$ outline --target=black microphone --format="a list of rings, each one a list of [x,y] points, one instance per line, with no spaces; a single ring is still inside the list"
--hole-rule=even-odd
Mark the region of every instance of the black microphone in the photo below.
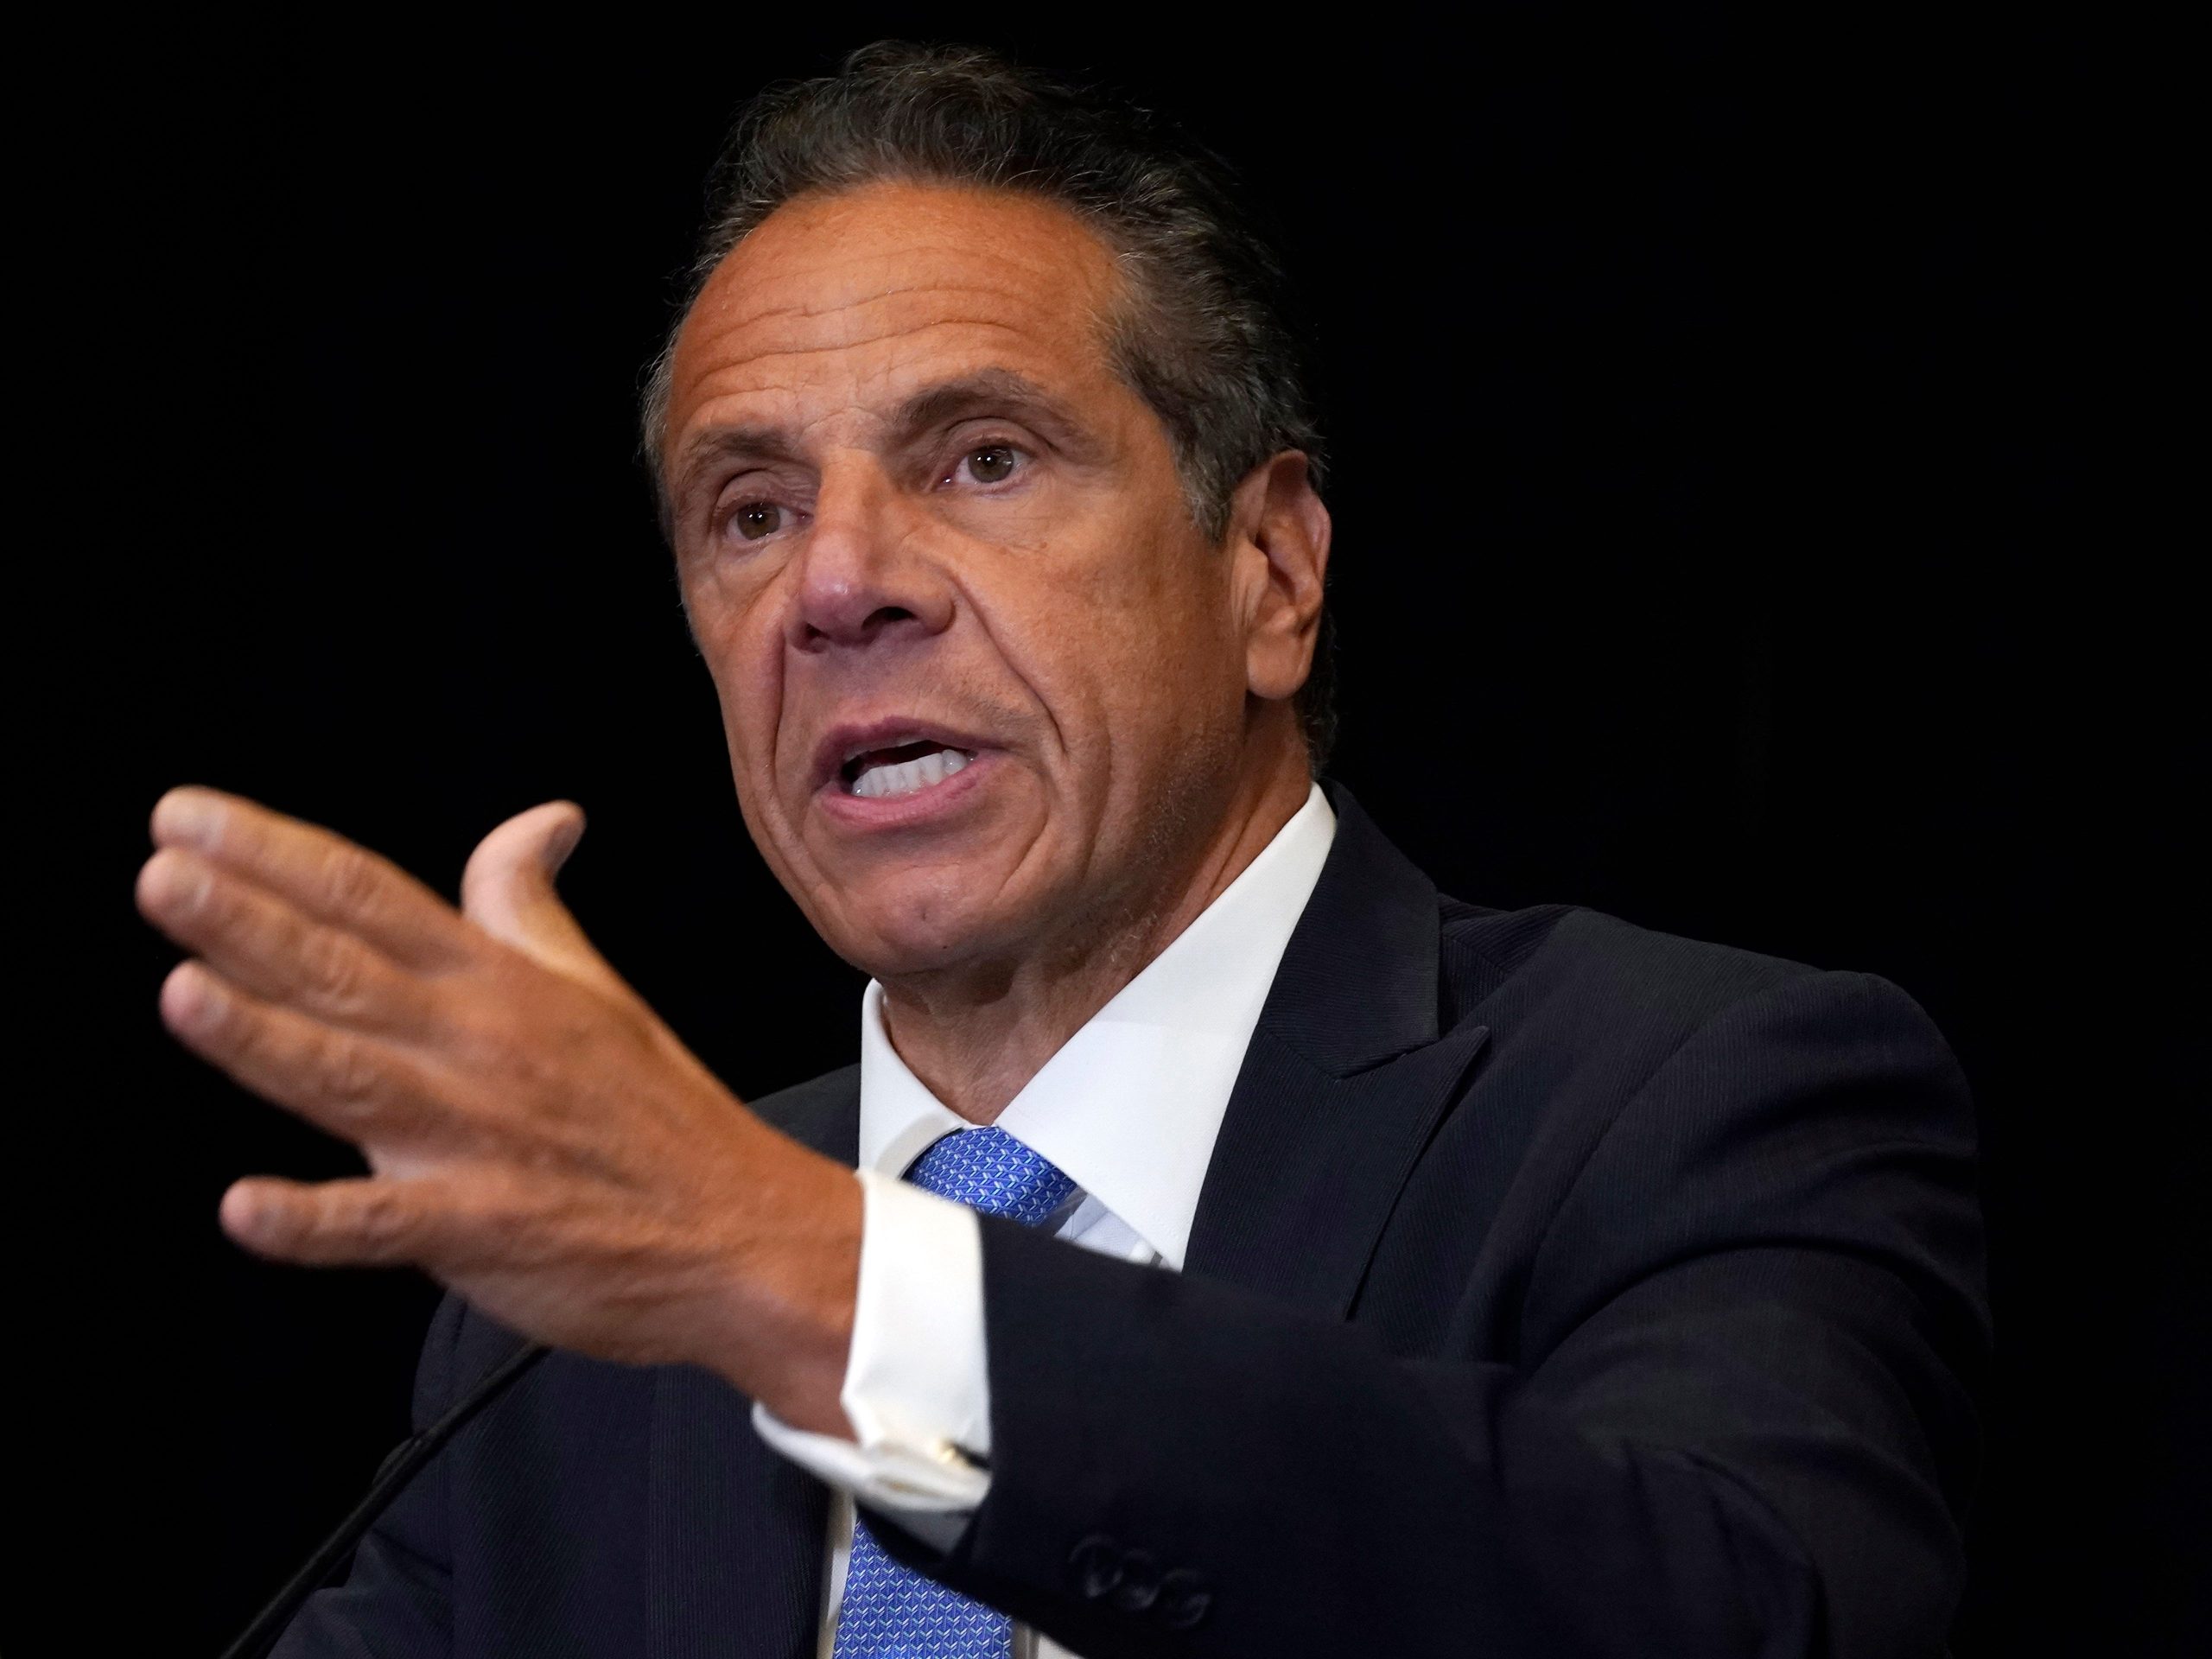
[[[301,1607],[347,1557],[376,1520],[420,1470],[469,1421],[550,1351],[543,1344],[526,1344],[485,1376],[469,1392],[427,1429],[398,1445],[385,1459],[367,1494],[223,1654],[220,1659],[262,1659]]]

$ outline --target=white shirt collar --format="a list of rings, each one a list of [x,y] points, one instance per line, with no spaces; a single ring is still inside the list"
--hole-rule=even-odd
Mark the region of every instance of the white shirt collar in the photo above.
[[[1271,842],[1216,899],[1051,1058],[997,1119],[997,1125],[1050,1160],[1179,1271],[1207,1166],[1234,1083],[1284,950],[1317,882],[1335,831],[1335,817],[1318,785]],[[969,1127],[917,1079],[893,1047],[883,1023],[881,985],[871,980],[862,996],[859,1165],[895,1176],[944,1134]]]

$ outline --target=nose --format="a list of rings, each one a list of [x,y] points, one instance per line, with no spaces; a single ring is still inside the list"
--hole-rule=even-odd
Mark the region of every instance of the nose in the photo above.
[[[923,638],[944,632],[953,618],[952,588],[927,553],[925,530],[903,505],[887,480],[849,477],[835,483],[825,478],[794,569],[795,592],[786,635],[791,649],[810,655],[875,645],[904,637]]]

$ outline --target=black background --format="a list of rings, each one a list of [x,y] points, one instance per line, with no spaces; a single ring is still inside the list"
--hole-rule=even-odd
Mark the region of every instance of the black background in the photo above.
[[[2192,620],[2166,568],[2190,546],[2139,508],[2157,448],[2130,424],[2163,368],[2158,207],[2139,205],[2155,141],[2121,134],[2157,104],[2136,79],[2157,51],[2024,18],[1945,32],[1843,22],[1753,37],[1690,11],[1559,20],[1491,7],[1443,35],[1263,22],[1217,34],[1132,16],[1084,30],[969,13],[959,34],[1132,88],[1228,151],[1278,213],[1313,308],[1332,438],[1344,731],[1335,772],[1448,892],[1497,906],[1570,899],[1659,927],[1894,978],[1932,1010],[1978,1089],[2000,1356],[1959,1654],[2177,1651],[2203,1563],[2202,1255],[2193,1257],[2196,883],[2183,808]],[[18,315],[48,430],[17,485],[60,511],[19,546],[19,820],[36,838],[16,909],[60,923],[17,931],[24,1075],[12,1140],[24,1367],[41,1403],[16,1420],[36,1544],[0,1607],[5,1650],[212,1651],[346,1506],[403,1426],[414,1347],[435,1291],[411,1275],[285,1271],[245,1259],[215,1230],[217,1195],[247,1170],[339,1173],[353,1157],[236,1090],[168,1043],[152,1000],[173,954],[130,911],[146,809],[173,782],[208,781],[342,829],[451,891],[475,837],[514,810],[565,794],[593,817],[563,890],[608,955],[738,1091],[756,1096],[851,1056],[860,979],[823,949],[752,854],[633,451],[632,407],[721,131],[747,92],[880,35],[942,31],[945,20],[844,10],[810,26],[728,13],[553,25],[86,27],[29,64],[55,100],[18,172],[53,220],[22,259],[39,289]],[[44,1647],[59,1619],[100,1638]]]

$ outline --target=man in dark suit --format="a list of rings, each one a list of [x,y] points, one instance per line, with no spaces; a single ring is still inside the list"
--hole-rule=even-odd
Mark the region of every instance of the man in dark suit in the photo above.
[[[364,1147],[372,1173],[352,1183],[239,1182],[221,1216],[240,1243],[288,1261],[416,1262],[452,1287],[423,1351],[417,1409],[431,1417],[530,1337],[559,1348],[418,1478],[284,1641],[296,1655],[1682,1654],[1884,1656],[1938,1651],[1958,1590],[1984,1319],[1969,1105],[1942,1039],[1893,987],[1660,936],[1567,907],[1500,913],[1442,898],[1339,791],[1313,784],[1329,722],[1314,667],[1331,525],[1274,264],[1215,165],[1141,117],[972,54],[883,48],[758,105],[726,157],[692,295],[649,389],[645,426],[693,631],[719,688],[740,798],[756,844],[832,947],[869,971],[860,1064],[747,1108],[706,1073],[593,950],[551,887],[582,817],[556,802],[501,825],[471,859],[460,912],[351,842],[206,789],[163,798],[139,901],[194,957],[163,988],[171,1028],[243,1082]]]

